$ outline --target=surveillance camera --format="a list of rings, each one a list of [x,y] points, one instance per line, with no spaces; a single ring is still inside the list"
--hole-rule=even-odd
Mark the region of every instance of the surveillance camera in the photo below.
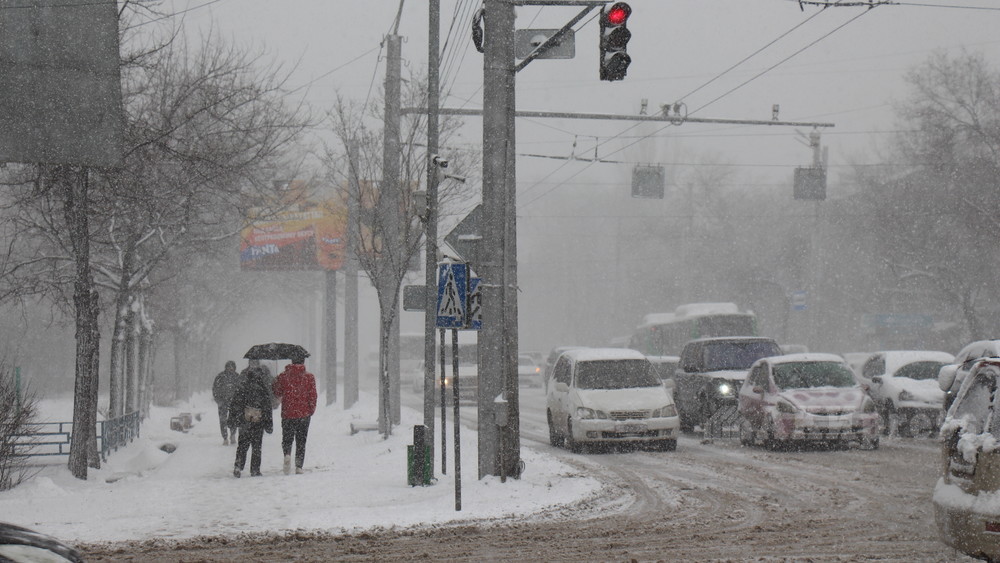
[[[447,168],[450,162],[436,154],[431,157],[433,163],[442,168]]]

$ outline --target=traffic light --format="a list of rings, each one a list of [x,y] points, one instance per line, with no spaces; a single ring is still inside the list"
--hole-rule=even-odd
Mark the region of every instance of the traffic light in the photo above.
[[[631,37],[631,32],[626,28],[627,21],[632,11],[631,7],[626,2],[617,2],[608,7],[602,9],[600,17],[600,79],[608,81],[623,80],[627,73],[627,69],[631,62],[631,58],[626,52],[626,46]]]

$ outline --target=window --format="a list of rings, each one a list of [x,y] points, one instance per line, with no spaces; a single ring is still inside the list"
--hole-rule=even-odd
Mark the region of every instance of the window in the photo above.
[[[570,384],[571,380],[570,373],[570,363],[568,359],[563,357],[558,360],[554,369],[554,378],[557,383],[563,383]]]
[[[792,363],[776,364],[773,369],[775,383],[779,389],[785,390],[790,389],[798,389],[822,387],[853,387],[855,383],[852,372],[846,366],[835,362],[796,362]]]
[[[896,370],[893,375],[895,377],[903,377],[918,380],[936,380],[939,371],[943,364],[941,362],[927,361],[915,362],[903,366]]]
[[[876,375],[882,375],[885,371],[885,361],[883,356],[874,356],[865,362],[862,372],[862,376],[867,379],[869,379]]]
[[[576,387],[582,389],[623,389],[647,387],[658,387],[662,385],[651,372],[650,363],[645,359],[626,360],[598,360],[579,362],[576,369]]]
[[[765,390],[769,388],[768,381],[766,364],[760,364],[753,369],[749,375],[748,378],[752,386],[761,388]]]
[[[982,370],[975,373],[975,378],[961,399],[953,408],[954,418],[959,419],[966,419],[965,432],[970,432],[976,434],[983,432],[985,423],[990,412],[996,387],[996,378],[994,374],[986,370]]]
[[[756,360],[766,357],[780,355],[780,350],[773,342],[761,341],[752,341],[750,342],[729,342],[707,343],[702,351],[703,364],[700,371],[731,370],[747,370]]]

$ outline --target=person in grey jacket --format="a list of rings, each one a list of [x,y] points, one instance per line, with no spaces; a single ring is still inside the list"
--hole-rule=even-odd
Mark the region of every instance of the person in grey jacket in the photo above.
[[[236,370],[236,363],[230,360],[226,362],[224,370],[215,377],[212,389],[214,401],[217,403],[220,427],[224,445],[237,444],[237,427],[229,425],[229,407],[241,376]]]

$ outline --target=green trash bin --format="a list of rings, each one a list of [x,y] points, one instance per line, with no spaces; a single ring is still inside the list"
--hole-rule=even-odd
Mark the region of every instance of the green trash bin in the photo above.
[[[423,467],[421,472],[416,469],[414,459],[415,449],[415,445],[407,445],[407,481],[410,486],[426,486],[431,484],[432,464],[430,446],[424,446]]]

